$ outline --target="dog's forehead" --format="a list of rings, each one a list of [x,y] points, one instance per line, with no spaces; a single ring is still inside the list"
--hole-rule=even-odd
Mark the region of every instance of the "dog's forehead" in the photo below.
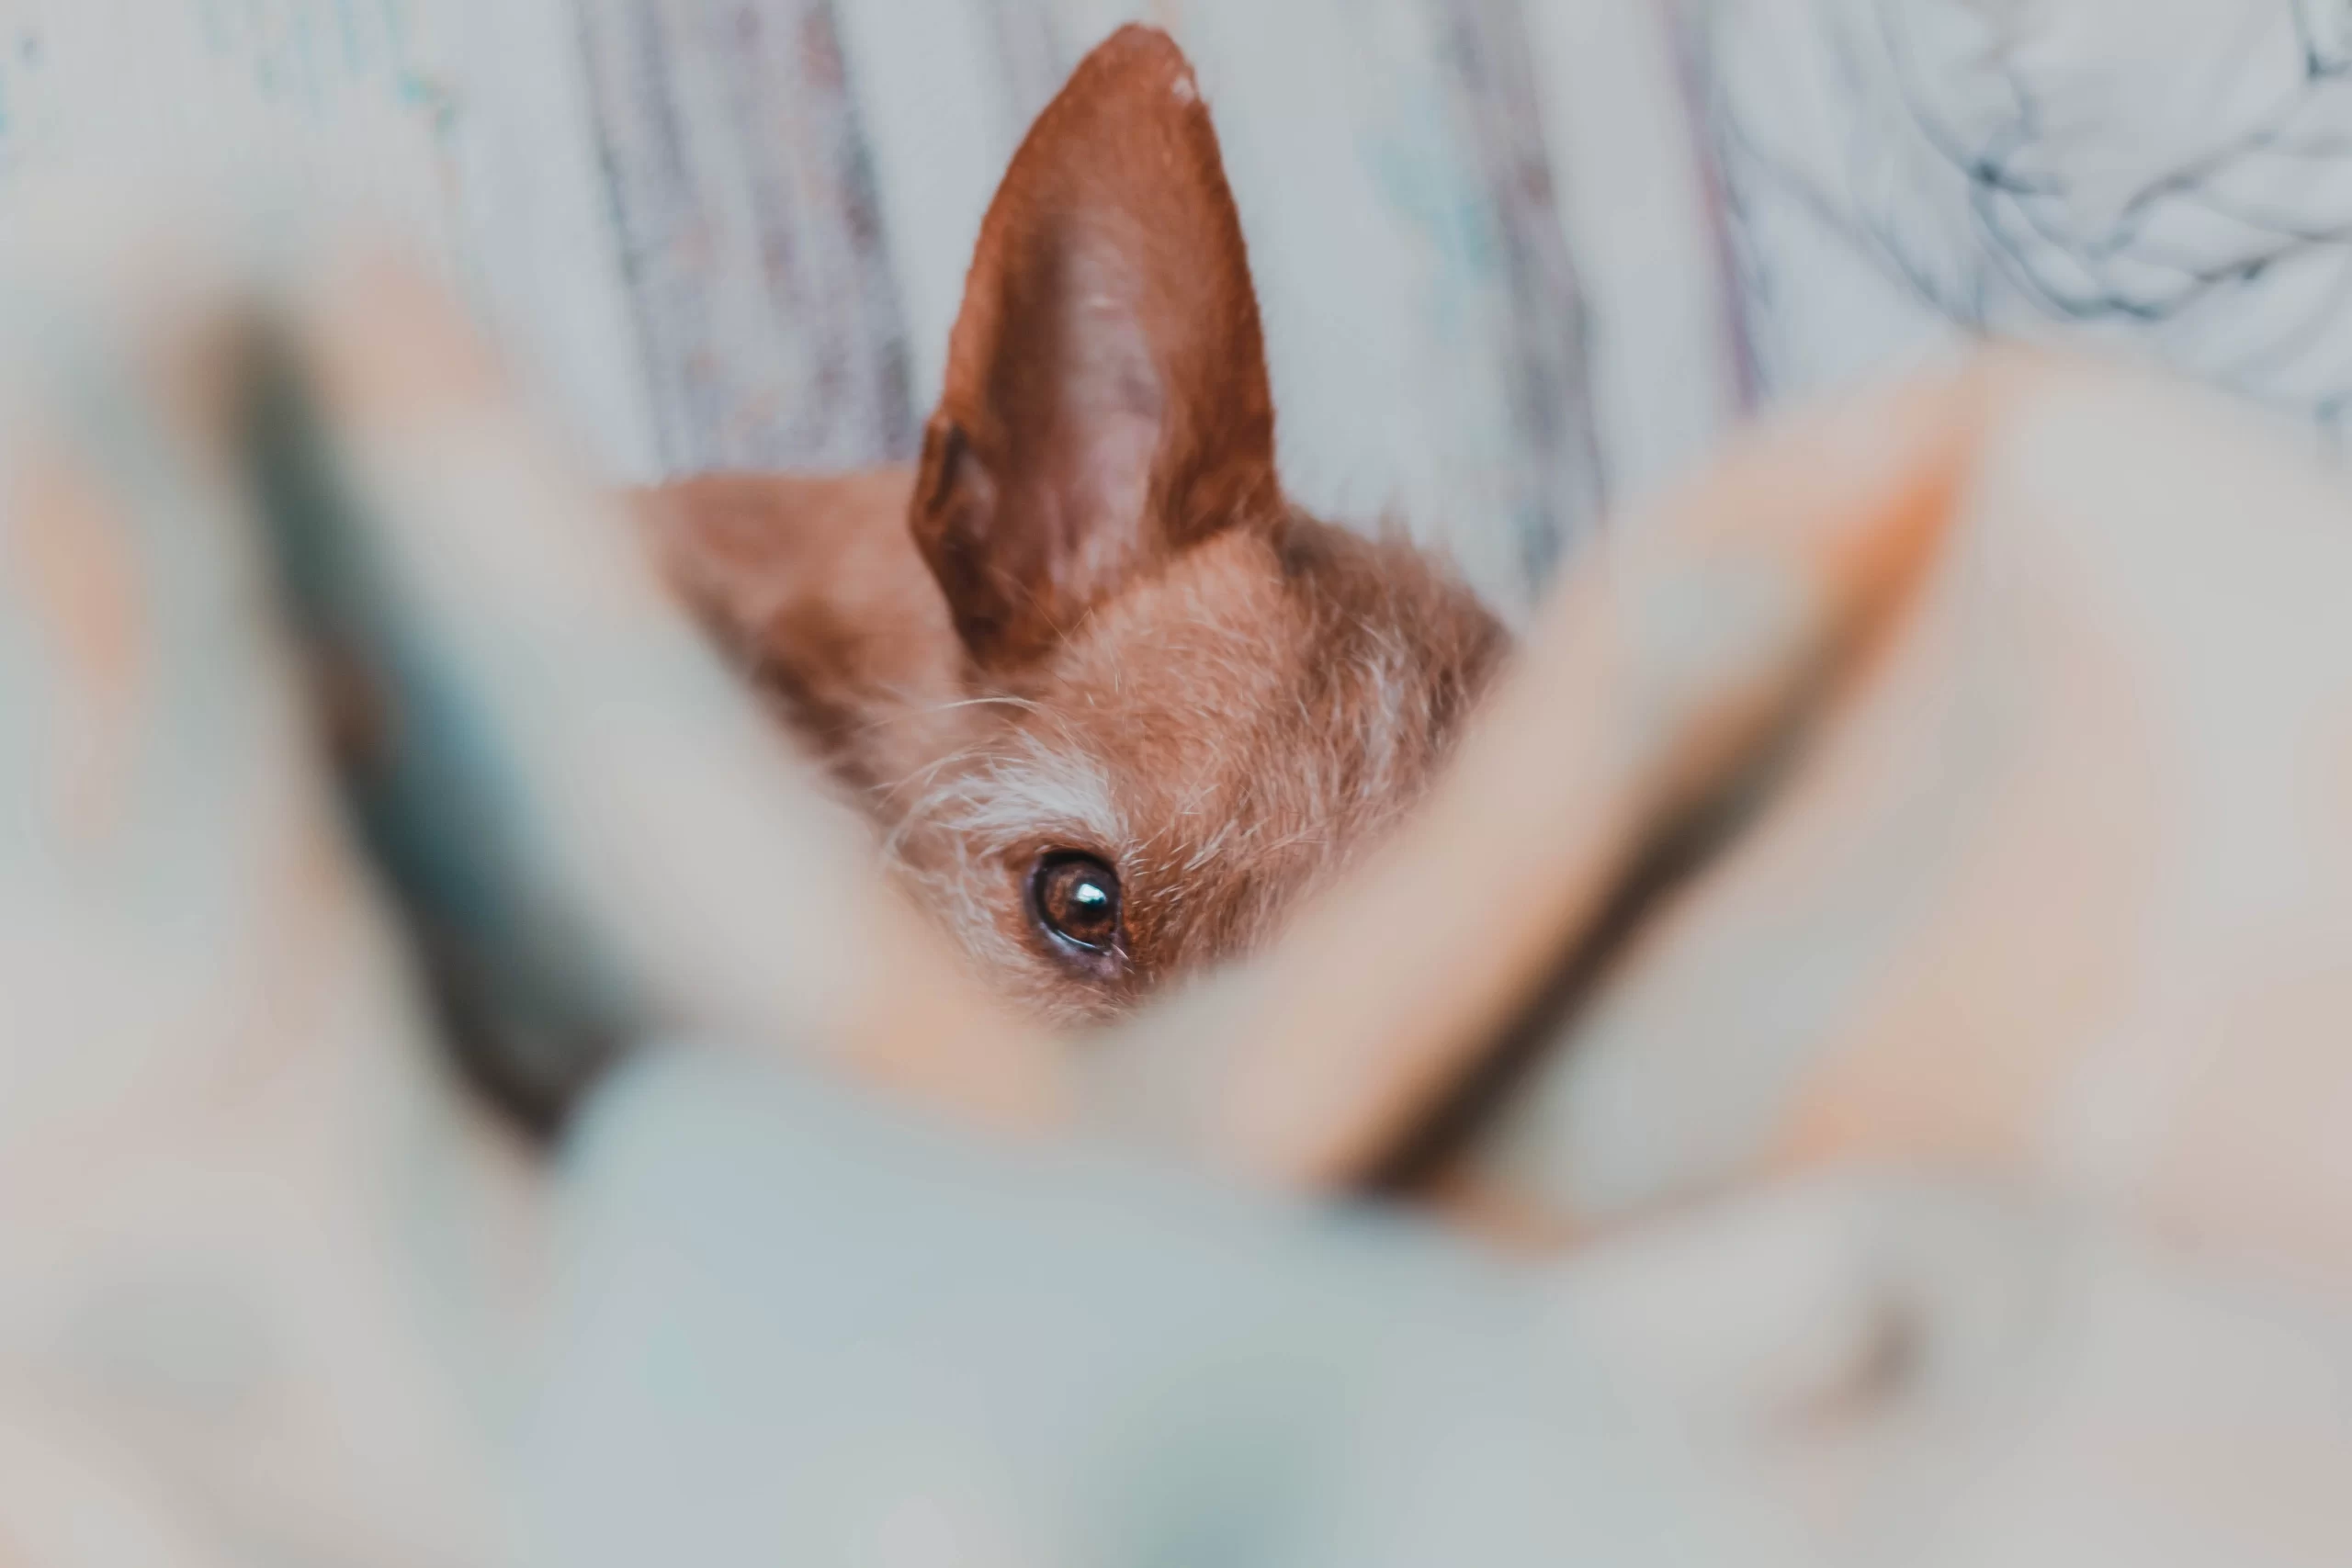
[[[1306,865],[1385,816],[1418,789],[1453,717],[1447,691],[1476,678],[1461,659],[1461,616],[1476,645],[1487,624],[1476,603],[1445,591],[1417,558],[1352,554],[1303,571],[1267,535],[1240,531],[1207,543],[1100,609],[1043,674],[1031,719],[1039,739],[1084,751],[1116,798],[1135,851],[1152,841],[1190,852],[1205,843],[1258,850],[1245,860],[1262,874]],[[1186,856],[1195,880],[1211,872]]]
[[[1037,698],[1123,755],[1166,752],[1172,766],[1208,761],[1205,743],[1254,723],[1300,682],[1307,623],[1295,596],[1287,592],[1272,553],[1254,538],[1239,536],[1212,540],[1100,607],[1046,669]]]

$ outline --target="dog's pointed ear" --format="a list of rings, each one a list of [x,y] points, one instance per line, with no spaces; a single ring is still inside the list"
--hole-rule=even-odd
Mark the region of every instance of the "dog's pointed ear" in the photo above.
[[[986,217],[951,345],[943,398],[928,426],[910,519],[915,539],[944,593],[966,647],[983,667],[1009,668],[1041,653],[1123,584],[1223,527],[1277,510],[1272,402],[1244,243],[1212,126],[1188,62],[1165,33],[1130,25],[1090,53],[1021,145]]]

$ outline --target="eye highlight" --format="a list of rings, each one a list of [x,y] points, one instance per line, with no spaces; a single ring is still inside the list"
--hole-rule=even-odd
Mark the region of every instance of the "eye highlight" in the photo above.
[[[1116,873],[1097,857],[1079,852],[1058,851],[1041,855],[1032,872],[1029,884],[1029,903],[1033,920],[1047,937],[1075,956],[1093,960],[1110,957],[1119,950],[1121,932],[1121,888]]]

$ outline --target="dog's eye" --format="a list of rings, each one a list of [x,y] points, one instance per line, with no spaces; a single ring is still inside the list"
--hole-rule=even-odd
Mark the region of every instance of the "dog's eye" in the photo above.
[[[1108,954],[1115,950],[1120,933],[1121,901],[1119,878],[1110,867],[1094,856],[1074,852],[1055,852],[1039,858],[1030,878],[1030,902],[1034,919],[1051,938],[1086,954]]]

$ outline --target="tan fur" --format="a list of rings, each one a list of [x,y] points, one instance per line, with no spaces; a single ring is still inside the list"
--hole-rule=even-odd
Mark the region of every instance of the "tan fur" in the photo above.
[[[1114,1013],[1168,979],[1260,945],[1281,916],[1417,799],[1505,647],[1501,629],[1467,592],[1402,542],[1370,540],[1307,516],[1283,500],[1274,476],[1272,410],[1246,257],[1206,112],[1182,56],[1161,33],[1129,27],[1090,55],[1023,145],[987,218],[921,468],[826,478],[721,476],[685,481],[644,497],[645,511],[680,590],[876,821],[892,863],[1009,994],[1044,1018],[1079,1023]],[[1025,886],[1039,854],[1061,849],[1092,853],[1119,872],[1125,902],[1125,950],[1116,966],[1074,967],[1035,927]]]

